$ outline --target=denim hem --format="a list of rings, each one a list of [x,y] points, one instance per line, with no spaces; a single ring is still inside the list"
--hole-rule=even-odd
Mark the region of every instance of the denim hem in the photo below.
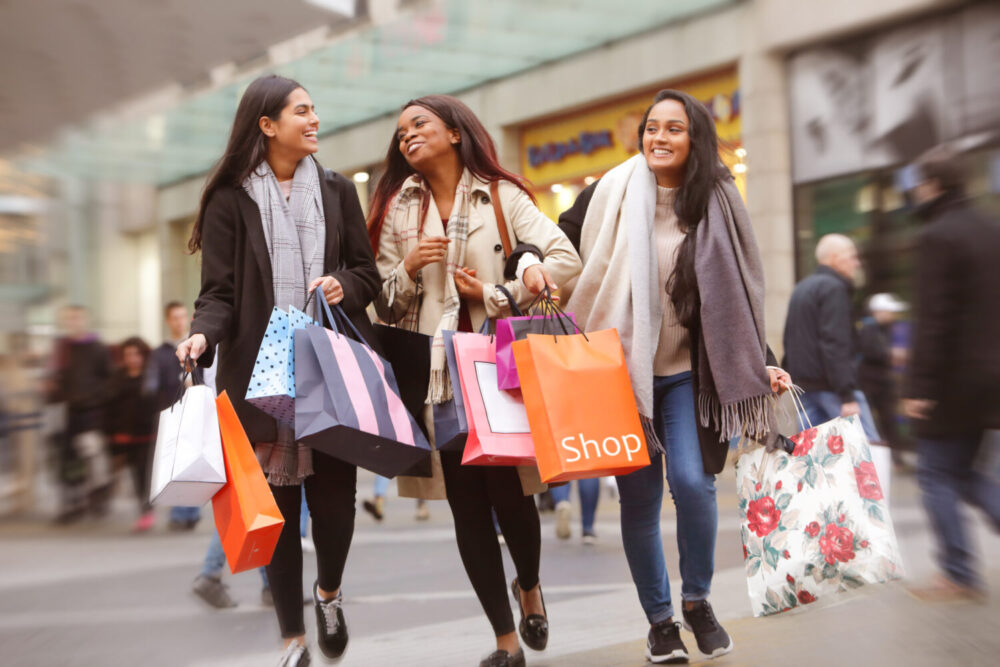
[[[667,606],[665,610],[661,612],[647,616],[650,625],[655,625],[673,617],[674,616],[674,612],[672,604]]]

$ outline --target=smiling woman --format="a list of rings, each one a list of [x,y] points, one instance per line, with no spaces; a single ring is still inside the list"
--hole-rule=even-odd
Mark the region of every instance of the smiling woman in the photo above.
[[[189,356],[203,366],[210,366],[218,348],[217,388],[228,392],[286,521],[267,572],[281,633],[287,645],[280,664],[289,667],[308,664],[303,614],[302,559],[299,523],[302,487],[314,525],[318,578],[313,587],[319,647],[329,659],[339,658],[346,649],[348,634],[339,590],[354,528],[356,467],[296,442],[293,428],[279,423],[244,400],[260,343],[274,306],[304,308],[308,292],[318,287],[330,304],[340,304],[365,339],[374,343],[374,332],[365,311],[378,289],[379,282],[356,190],[351,180],[321,167],[312,156],[316,152],[319,120],[308,92],[298,82],[279,76],[264,76],[250,84],[239,104],[226,150],[206,188],[189,247],[203,252],[201,292],[196,302],[190,337],[178,345],[177,354],[182,363]]]

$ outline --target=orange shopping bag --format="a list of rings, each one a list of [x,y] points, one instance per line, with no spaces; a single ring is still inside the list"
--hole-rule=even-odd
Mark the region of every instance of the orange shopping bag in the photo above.
[[[217,529],[232,573],[268,565],[285,522],[279,510],[245,432],[227,394],[224,390],[216,400],[227,481],[212,499],[213,511]]]
[[[583,334],[553,336],[529,334],[526,339],[512,344],[528,418],[534,442],[537,463],[542,482],[555,482],[628,473],[648,465],[650,461],[620,340],[615,328]]]

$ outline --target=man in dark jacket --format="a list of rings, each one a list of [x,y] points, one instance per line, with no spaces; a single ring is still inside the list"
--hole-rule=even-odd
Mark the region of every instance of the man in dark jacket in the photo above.
[[[783,367],[805,391],[801,401],[811,423],[817,425],[839,417],[858,415],[870,444],[878,445],[881,441],[865,396],[859,389],[855,370],[856,346],[852,302],[855,275],[861,269],[856,246],[848,237],[838,234],[829,234],[821,238],[816,246],[817,269],[796,286],[791,296],[784,332],[785,357]],[[886,448],[877,445],[871,451],[884,498],[888,498],[892,456]]]
[[[918,478],[939,546],[939,564],[945,576],[913,593],[925,600],[980,598],[984,586],[975,568],[970,544],[959,505],[960,497],[984,510],[995,529],[1000,530],[1000,485],[973,466],[987,430],[1000,428],[1000,271],[1000,223],[972,207],[964,196],[964,174],[958,157],[950,147],[938,146],[917,159],[917,185],[911,192],[919,216],[929,222],[920,235],[917,246],[914,339],[906,391],[905,412],[911,418],[918,441]]]

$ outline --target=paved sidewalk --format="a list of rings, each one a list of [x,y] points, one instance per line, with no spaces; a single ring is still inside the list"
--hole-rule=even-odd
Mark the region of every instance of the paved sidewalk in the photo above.
[[[149,535],[133,536],[127,530],[135,508],[123,497],[111,520],[58,529],[38,522],[0,523],[0,665],[34,666],[130,664],[209,667],[274,665],[279,652],[273,611],[258,604],[260,580],[254,572],[225,577],[241,607],[221,612],[208,609],[187,592],[207,543],[210,513],[194,533],[170,534],[161,527]],[[728,469],[719,479],[720,526],[712,600],[718,615],[734,638],[735,652],[710,664],[812,667],[852,665],[996,665],[1000,659],[1000,539],[977,520],[976,542],[996,597],[987,604],[923,605],[908,597],[902,584],[870,586],[774,617],[754,619],[750,614],[738,535],[733,474]],[[432,502],[430,523],[413,522],[414,501],[390,497],[386,521],[378,525],[360,510],[345,582],[346,610],[353,637],[343,667],[403,665],[430,667],[475,665],[491,646],[489,627],[460,567],[447,505]],[[642,666],[647,626],[628,575],[618,532],[617,505],[603,496],[598,512],[598,546],[582,547],[576,520],[573,540],[555,540],[552,514],[543,516],[542,578],[551,624],[550,648],[542,654],[528,653],[528,665],[557,667]],[[933,571],[930,537],[912,478],[894,478],[892,511],[908,575],[917,580]],[[664,507],[663,528],[669,571],[678,592],[674,518],[669,499]],[[369,495],[371,478],[363,474],[359,480],[359,500]],[[315,563],[306,559],[305,584],[315,576]],[[314,638],[312,609],[305,609],[308,635]],[[684,639],[698,662],[694,638],[685,632]]]

